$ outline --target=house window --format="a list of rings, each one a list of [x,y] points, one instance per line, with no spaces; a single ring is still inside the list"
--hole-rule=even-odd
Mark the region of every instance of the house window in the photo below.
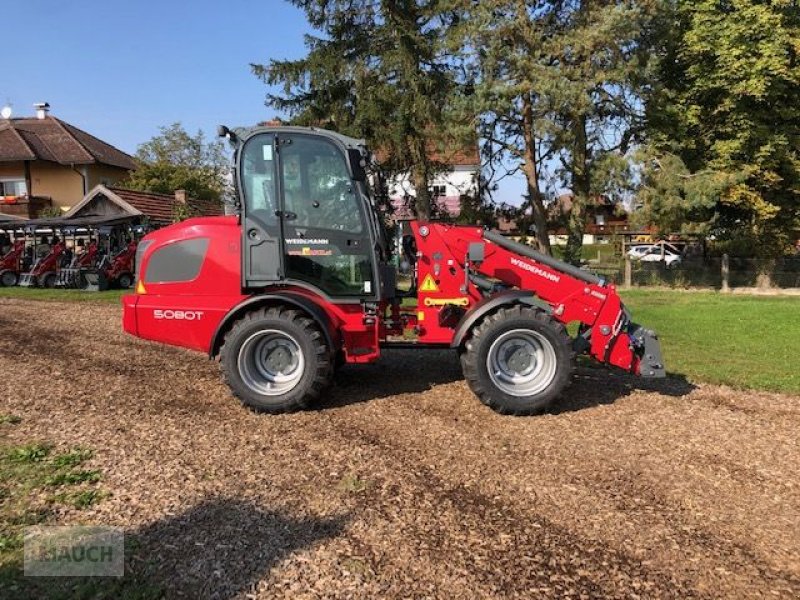
[[[595,224],[599,226],[604,226],[606,223],[606,216],[603,214],[596,214],[595,217]]]
[[[18,197],[27,195],[27,186],[24,179],[5,179],[0,181],[0,197]]]
[[[446,196],[446,185],[442,184],[434,184],[431,189],[431,197],[434,198],[442,197]]]

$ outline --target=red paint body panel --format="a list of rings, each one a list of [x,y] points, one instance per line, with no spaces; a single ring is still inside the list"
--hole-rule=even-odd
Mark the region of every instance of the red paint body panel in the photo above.
[[[162,283],[141,282],[146,293],[124,297],[123,303],[126,323],[135,324],[138,337],[201,351],[208,351],[214,334],[219,324],[232,308],[247,298],[241,291],[240,231],[237,217],[212,217],[188,220],[150,233],[140,243],[150,242],[141,258],[141,264],[137,266],[139,277],[146,272],[149,260],[155,250],[176,242],[194,238],[207,238],[209,242],[207,253],[197,277],[193,281]],[[193,313],[191,319],[185,318],[188,310]],[[127,312],[135,312],[135,317],[128,317]],[[175,318],[179,310],[183,318]]]
[[[17,240],[8,252],[0,258],[0,272],[9,270],[19,274],[20,268],[20,261],[25,249],[25,242],[22,240]]]

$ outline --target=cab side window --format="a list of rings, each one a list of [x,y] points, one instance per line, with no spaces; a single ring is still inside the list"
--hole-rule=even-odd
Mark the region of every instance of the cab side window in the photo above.
[[[274,155],[273,138],[272,134],[265,134],[255,137],[246,144],[242,158],[242,183],[248,216],[258,219],[266,225],[278,227],[278,217],[276,213],[279,209],[275,184],[276,174],[276,163]]]
[[[325,140],[297,136],[290,145],[281,148],[282,179],[286,211],[293,214],[293,224],[302,227],[311,227],[357,234],[363,233],[363,226],[358,198],[353,189],[348,169],[343,154],[331,143]]]

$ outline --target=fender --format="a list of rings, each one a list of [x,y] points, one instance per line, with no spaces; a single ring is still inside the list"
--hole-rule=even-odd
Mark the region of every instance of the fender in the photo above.
[[[335,352],[338,347],[333,341],[339,337],[330,317],[324,309],[307,297],[289,292],[272,292],[274,293],[262,294],[253,296],[235,306],[223,319],[215,330],[209,350],[209,358],[212,359],[216,357],[222,345],[224,335],[235,320],[247,312],[260,306],[275,304],[288,304],[298,308],[308,314],[317,324],[325,337],[326,343],[331,352]]]
[[[455,330],[450,347],[457,348],[461,346],[471,328],[486,315],[503,306],[508,306],[516,304],[522,304],[539,307],[549,313],[553,312],[550,305],[536,298],[532,292],[523,290],[507,290],[486,298],[474,305],[462,318]]]

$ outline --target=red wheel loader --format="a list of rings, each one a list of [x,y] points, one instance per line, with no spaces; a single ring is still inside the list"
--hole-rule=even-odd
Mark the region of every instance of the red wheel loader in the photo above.
[[[539,413],[562,393],[571,380],[575,354],[587,354],[598,362],[644,377],[665,376],[657,335],[633,322],[613,285],[592,274],[479,227],[411,222],[412,235],[402,243],[414,274],[411,290],[397,291],[387,237],[369,190],[369,154],[362,141],[319,129],[282,126],[219,131],[234,144],[238,215],[191,219],[150,233],[139,243],[135,294],[124,296],[124,330],[142,338],[202,351],[220,360],[223,377],[236,397],[256,410],[274,413],[305,408],[323,393],[338,364],[375,362],[386,348],[437,348],[458,353],[468,385],[483,402],[500,413],[520,415]],[[577,324],[575,337],[568,336],[566,325]]]
[[[7,287],[15,286],[18,282],[21,269],[21,263],[25,248],[25,244],[24,240],[17,240],[6,254],[0,258],[0,285]]]
[[[61,241],[56,242],[58,243],[53,244],[48,253],[43,257],[34,262],[30,272],[22,274],[19,281],[19,285],[23,287],[40,287],[53,288],[57,280],[57,274],[62,256],[66,250],[66,245]]]

